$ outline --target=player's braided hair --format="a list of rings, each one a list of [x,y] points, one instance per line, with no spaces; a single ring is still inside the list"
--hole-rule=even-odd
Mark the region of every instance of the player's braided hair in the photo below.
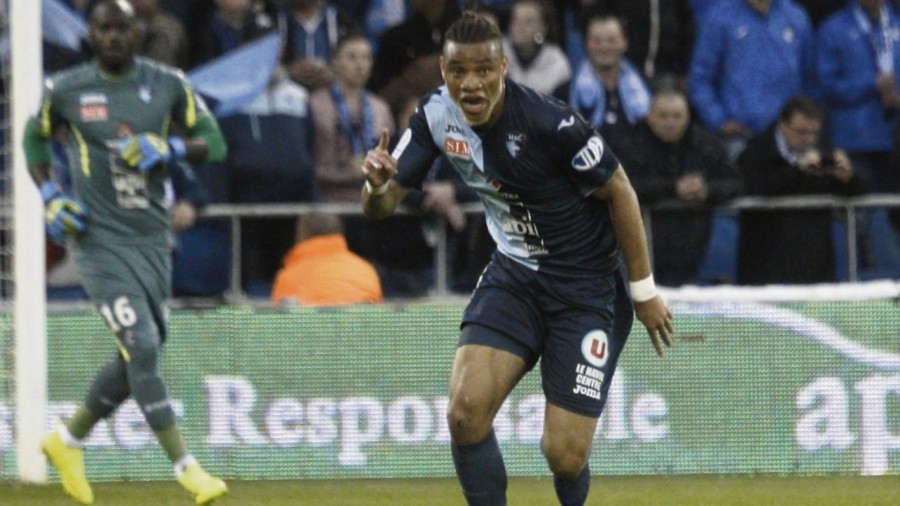
[[[460,43],[478,43],[500,39],[502,35],[497,25],[490,19],[480,14],[476,9],[475,2],[469,1],[466,6],[461,17],[452,24],[445,32],[445,41]]]

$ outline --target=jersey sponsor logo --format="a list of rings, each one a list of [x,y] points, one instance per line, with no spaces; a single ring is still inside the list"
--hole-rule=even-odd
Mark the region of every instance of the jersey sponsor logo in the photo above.
[[[509,153],[513,158],[517,157],[523,146],[525,141],[525,134],[520,132],[508,132],[507,137],[506,146]]]
[[[557,128],[558,131],[561,131],[562,129],[570,127],[574,125],[575,121],[574,115],[572,115],[567,118],[562,120],[559,124]]]
[[[585,171],[595,167],[601,161],[604,151],[604,144],[601,138],[595,135],[590,138],[587,143],[575,156],[572,160],[572,165],[576,170]]]
[[[447,154],[465,158],[471,158],[471,148],[467,141],[448,138],[444,140],[444,149]]]
[[[609,355],[609,346],[607,334],[601,330],[595,330],[586,334],[582,340],[581,349],[583,356],[588,363],[595,367],[603,367],[607,362]]]
[[[538,237],[539,234],[534,223],[530,221],[523,221],[515,219],[510,219],[502,223],[502,229],[504,233],[513,235],[530,236]]]
[[[576,377],[575,381],[576,385],[573,389],[573,393],[579,394],[599,400],[602,396],[602,387],[605,377],[605,373],[593,367],[587,366],[583,364],[577,364],[575,369]]]
[[[106,121],[108,118],[108,101],[106,95],[101,93],[86,93],[79,96],[79,102],[80,108],[79,112],[81,121],[88,122]]]

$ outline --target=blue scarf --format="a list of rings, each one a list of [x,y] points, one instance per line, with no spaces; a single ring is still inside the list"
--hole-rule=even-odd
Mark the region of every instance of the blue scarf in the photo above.
[[[589,61],[585,61],[581,65],[575,78],[572,82],[570,93],[570,104],[596,127],[603,126],[603,118],[606,108],[606,90],[594,73]],[[620,71],[618,81],[618,91],[622,101],[622,107],[627,119],[630,124],[634,124],[648,115],[651,103],[651,93],[644,81],[634,67],[623,59],[620,63]]]
[[[351,119],[349,109],[345,99],[337,83],[333,83],[330,87],[330,92],[338,111],[339,115],[340,125],[346,137],[351,143],[354,155],[364,155],[368,149],[373,148],[377,143],[374,133],[374,117],[370,101],[367,92],[363,91],[360,98],[361,102],[362,120],[361,128],[355,127]]]
[[[880,25],[878,28],[873,27],[867,15],[858,4],[853,7],[853,14],[860,29],[869,39],[875,53],[876,63],[880,72],[887,73],[893,73],[894,51],[894,41],[892,35],[890,12],[886,4],[882,4],[879,17]]]

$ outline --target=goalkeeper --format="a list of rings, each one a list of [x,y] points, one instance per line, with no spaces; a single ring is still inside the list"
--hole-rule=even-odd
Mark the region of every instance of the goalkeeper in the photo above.
[[[65,491],[82,504],[93,504],[94,497],[84,471],[82,443],[98,421],[109,416],[130,396],[134,398],[171,462],[178,481],[195,497],[197,504],[205,504],[227,492],[225,482],[206,473],[186,450],[159,367],[159,353],[167,335],[166,306],[171,289],[171,256],[167,234],[169,220],[163,189],[171,165],[183,161],[194,164],[225,159],[226,147],[217,123],[179,71],[135,56],[138,33],[133,9],[126,0],[100,0],[89,13],[89,40],[97,58],[47,79],[40,111],[27,125],[23,142],[29,169],[44,198],[47,236],[70,245],[85,288],[116,339],[117,349],[113,358],[98,371],[84,402],[73,416],[42,440],[42,449],[60,474]],[[64,138],[72,182],[72,195],[66,195],[51,177],[50,137]],[[168,130],[172,123],[187,135],[174,137]]]

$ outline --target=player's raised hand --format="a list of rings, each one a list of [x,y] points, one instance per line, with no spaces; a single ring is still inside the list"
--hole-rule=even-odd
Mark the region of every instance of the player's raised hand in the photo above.
[[[673,342],[672,337],[674,333],[674,329],[672,321],[673,315],[662,298],[658,294],[651,299],[641,302],[634,302],[635,313],[646,329],[657,353],[660,357],[664,357],[663,343],[667,346],[672,346]]]
[[[369,184],[373,187],[380,187],[389,182],[396,172],[397,161],[391,155],[388,150],[389,142],[389,135],[387,129],[383,129],[378,145],[368,151],[362,164],[361,168]]]

